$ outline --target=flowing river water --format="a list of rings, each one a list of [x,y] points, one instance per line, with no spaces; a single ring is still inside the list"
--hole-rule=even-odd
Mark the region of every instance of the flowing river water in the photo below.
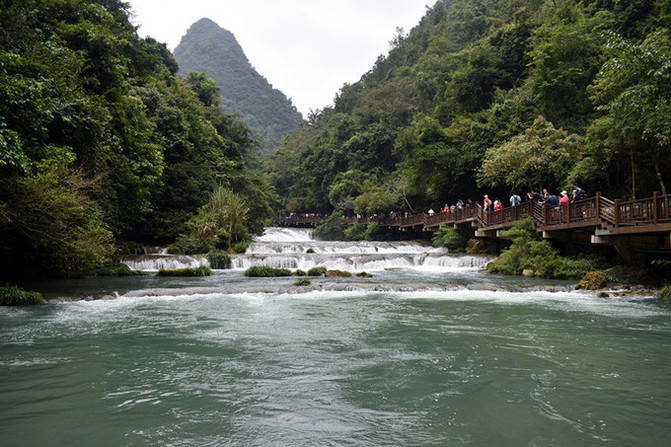
[[[233,266],[205,278],[161,278],[153,276],[75,280],[35,284],[51,301],[35,308],[0,308],[0,446],[145,445],[210,446],[667,446],[671,433],[671,306],[661,301],[636,297],[601,298],[573,290],[569,282],[493,276],[480,272],[488,258],[452,255],[417,243],[315,242],[306,230],[269,229]],[[304,269],[316,266],[373,273],[373,278],[313,278],[310,287],[294,287],[295,278],[245,278],[242,272],[251,264]],[[129,266],[146,270],[208,263],[204,258],[155,255],[125,259]]]

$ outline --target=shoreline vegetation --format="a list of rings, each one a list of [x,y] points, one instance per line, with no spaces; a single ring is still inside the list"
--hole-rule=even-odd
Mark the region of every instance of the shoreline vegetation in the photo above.
[[[21,284],[28,278],[77,278],[96,275],[141,276],[117,261],[123,253],[138,253],[144,245],[169,245],[170,254],[204,253],[214,269],[231,268],[231,254],[242,253],[278,211],[333,213],[314,233],[319,238],[370,241],[419,237],[411,232],[391,233],[375,223],[342,227],[339,216],[423,210],[489,194],[494,200],[533,189],[557,192],[575,184],[625,202],[658,191],[666,195],[666,181],[671,175],[671,70],[671,6],[670,2],[552,1],[438,0],[410,32],[398,29],[389,49],[359,81],[342,86],[331,106],[310,112],[304,125],[286,137],[278,149],[260,160],[253,155],[259,144],[249,127],[221,106],[218,85],[203,72],[177,76],[179,66],[165,44],[138,35],[127,3],[117,0],[64,0],[57,2],[27,0],[9,3],[0,10],[0,264],[0,280]],[[492,273],[582,280],[583,289],[626,283],[660,288],[659,296],[671,296],[669,252],[633,266],[615,265],[611,256],[595,249],[579,256],[562,246],[541,240],[527,222],[506,230],[509,243],[475,241],[466,229],[439,228],[431,242],[455,253],[501,253],[486,269]],[[37,302],[37,296],[10,284],[2,290],[7,302]]]

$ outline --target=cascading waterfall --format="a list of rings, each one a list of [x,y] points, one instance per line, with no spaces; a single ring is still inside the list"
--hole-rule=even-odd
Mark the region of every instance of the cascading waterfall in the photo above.
[[[287,228],[267,228],[263,235],[257,237],[244,254],[233,257],[233,269],[246,269],[252,266],[267,266],[277,268],[308,270],[313,267],[322,266],[332,269],[355,271],[372,271],[390,269],[410,269],[432,271],[457,271],[480,270],[492,259],[480,256],[462,256],[450,255],[444,248],[435,248],[415,242],[321,241],[312,238],[310,230]],[[195,256],[155,254],[129,257],[121,260],[133,270],[155,271],[162,269],[172,269],[210,265],[204,256]]]
[[[133,270],[138,270],[152,272],[162,269],[172,270],[170,269],[193,268],[203,266],[209,266],[207,259],[203,256],[171,255],[158,254],[154,255],[148,255],[132,256],[120,259],[125,264]]]
[[[284,228],[267,228],[264,234],[256,239],[244,255],[237,256],[234,260],[234,268],[239,269],[263,265],[278,268],[298,269],[305,270],[318,266],[324,266],[328,268],[353,271],[371,271],[389,269],[408,269],[452,271],[457,270],[479,270],[492,258],[476,256],[450,256],[445,249],[439,249],[413,242],[347,242],[319,241],[312,238],[309,230]]]

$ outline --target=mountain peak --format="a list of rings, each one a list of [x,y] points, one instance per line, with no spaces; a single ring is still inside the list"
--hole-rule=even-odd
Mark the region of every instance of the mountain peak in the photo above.
[[[205,72],[211,78],[215,80],[220,89],[221,104],[227,112],[238,112],[245,123],[254,131],[255,137],[261,141],[261,152],[269,152],[278,147],[287,134],[302,124],[302,116],[282,92],[272,88],[269,82],[253,68],[232,32],[222,28],[209,18],[202,18],[190,26],[174,51],[174,55],[180,67],[179,74],[185,75],[192,71]]]

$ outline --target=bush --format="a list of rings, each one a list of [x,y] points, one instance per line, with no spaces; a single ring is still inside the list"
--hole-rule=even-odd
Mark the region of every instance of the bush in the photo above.
[[[671,284],[667,284],[659,290],[657,296],[660,298],[667,299],[671,298]]]
[[[5,306],[15,306],[34,305],[43,303],[44,301],[41,294],[37,292],[27,291],[20,288],[14,285],[8,285],[0,288],[0,305]]]
[[[207,258],[210,264],[210,267],[214,269],[230,269],[232,264],[232,260],[230,255],[224,251],[219,249],[210,251],[207,255]]]
[[[594,271],[586,274],[580,281],[576,287],[578,289],[591,290],[595,290],[602,289],[606,284],[606,279],[603,273],[598,271]]]
[[[372,222],[368,224],[364,234],[363,237],[366,241],[374,241],[381,232],[381,229],[378,223],[376,222]]]
[[[307,286],[311,285],[311,281],[309,279],[305,278],[301,278],[294,282],[294,286]]]
[[[310,269],[309,269],[307,273],[307,276],[320,276],[324,275],[327,271],[325,267],[314,267]]]
[[[308,254],[314,254],[315,252],[313,248],[308,248],[305,253]]]
[[[308,274],[305,271],[298,269],[296,271],[292,272],[292,276],[305,276]]]
[[[211,269],[205,266],[200,266],[196,268],[186,268],[169,270],[165,269],[159,269],[157,276],[182,277],[197,277],[210,276],[212,273]]]
[[[239,254],[244,254],[251,243],[253,241],[249,240],[243,240],[235,243],[233,243],[231,248],[234,253]]]
[[[355,275],[356,277],[365,278],[372,278],[373,276],[373,275],[366,272],[360,272]]]
[[[345,236],[343,229],[342,222],[343,218],[342,214],[339,210],[335,210],[325,221],[314,229],[312,233],[315,238],[326,240],[344,240]]]
[[[287,269],[282,269],[274,268],[266,266],[254,266],[247,269],[244,273],[245,276],[250,277],[274,277],[291,276],[291,271]]]
[[[350,277],[352,276],[350,272],[338,270],[328,270],[324,273],[326,277]]]
[[[133,270],[123,263],[119,263],[106,266],[100,269],[97,273],[97,275],[102,276],[141,276],[145,274],[145,273],[141,271]]]
[[[571,259],[560,256],[558,251],[552,247],[549,242],[538,240],[533,229],[533,224],[530,219],[526,219],[503,233],[503,236],[513,240],[511,246],[502,252],[498,258],[487,266],[487,273],[500,273],[510,275],[520,275],[526,269],[533,270],[537,276],[552,278],[579,279],[595,268],[596,261],[587,258],[579,259]]]
[[[358,241],[363,240],[366,232],[366,227],[356,221],[355,223],[345,228],[344,233],[345,239],[352,241]]]
[[[434,234],[432,239],[434,247],[445,247],[451,252],[462,253],[466,251],[469,240],[471,236],[468,230],[459,228],[457,229],[441,225],[437,231]]]

